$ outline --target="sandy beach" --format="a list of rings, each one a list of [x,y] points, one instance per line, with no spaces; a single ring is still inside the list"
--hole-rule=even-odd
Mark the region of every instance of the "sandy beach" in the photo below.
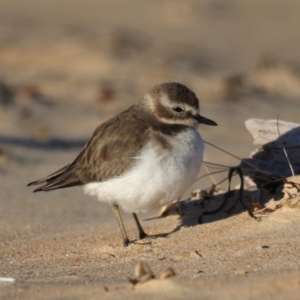
[[[205,140],[241,158],[246,158],[256,148],[244,124],[248,118],[277,119],[299,123],[300,75],[299,1],[195,1],[137,1],[55,0],[50,2],[34,0],[22,1],[0,1],[0,299],[118,299],[124,297],[138,299],[298,299],[300,294],[300,208],[282,207],[258,221],[254,219],[239,205],[228,213],[225,209],[217,214],[203,217],[202,223],[188,222],[167,237],[148,240],[123,247],[116,221],[109,206],[85,195],[80,187],[54,191],[50,193],[32,193],[33,189],[25,186],[30,182],[45,176],[70,163],[77,155],[98,125],[133,104],[153,85],[168,81],[178,81],[190,87],[200,99],[201,114],[217,122],[219,127],[200,126],[199,130]],[[152,234],[170,232],[181,222],[176,215],[156,219],[157,210],[139,216],[146,232]],[[207,145],[205,153],[205,161],[234,166],[239,165],[239,160]],[[141,262],[146,262],[156,277],[143,283],[133,284],[135,266]],[[122,213],[131,240],[137,240],[137,231],[131,215]],[[212,186],[211,178],[206,177],[195,183],[185,194],[184,199],[195,189],[206,189]],[[177,276],[162,279],[168,268],[172,268]],[[226,177],[226,173],[214,176],[214,180],[218,181]],[[221,187],[227,189],[227,180]],[[206,174],[203,167],[200,174]]]

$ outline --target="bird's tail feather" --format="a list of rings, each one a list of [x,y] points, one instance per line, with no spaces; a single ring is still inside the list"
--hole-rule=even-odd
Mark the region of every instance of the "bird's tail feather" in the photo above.
[[[73,164],[70,164],[66,166],[57,171],[42,179],[32,182],[27,185],[28,186],[36,185],[45,183],[46,184],[34,190],[34,192],[44,191],[48,191],[58,189],[70,187],[80,185],[82,184],[75,174],[74,173],[75,169]]]

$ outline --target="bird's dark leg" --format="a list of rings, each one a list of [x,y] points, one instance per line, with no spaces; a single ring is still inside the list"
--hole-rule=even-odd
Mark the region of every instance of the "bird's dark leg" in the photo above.
[[[129,240],[126,232],[125,229],[121,216],[118,206],[116,203],[112,203],[112,208],[118,222],[119,227],[122,235],[123,240],[123,244],[124,246],[128,246],[129,242]]]
[[[134,213],[133,212],[133,216],[139,232],[139,239],[149,238],[153,238],[166,237],[170,234],[180,230],[181,226],[182,225],[177,226],[175,229],[168,233],[164,233],[151,235],[146,234],[141,225],[138,219],[136,214]]]
[[[139,239],[143,239],[148,236],[143,229],[138,219],[136,214],[134,213],[133,212],[133,217],[137,226],[139,233]]]

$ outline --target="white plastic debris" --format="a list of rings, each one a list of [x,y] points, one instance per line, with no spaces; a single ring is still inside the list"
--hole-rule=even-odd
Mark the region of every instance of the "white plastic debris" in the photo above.
[[[2,282],[15,283],[16,281],[16,279],[11,277],[0,277],[0,282]]]

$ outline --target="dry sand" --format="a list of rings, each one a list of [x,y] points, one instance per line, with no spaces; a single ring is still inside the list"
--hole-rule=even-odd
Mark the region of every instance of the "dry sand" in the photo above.
[[[199,128],[205,139],[241,157],[246,157],[253,148],[251,138],[244,126],[244,121],[251,117],[276,119],[278,113],[281,119],[299,123],[299,106],[300,88],[299,65],[300,59],[299,16],[300,6],[298,1],[181,1],[95,1],[63,0],[47,1],[30,0],[24,1],[0,1],[0,241],[0,277],[11,277],[17,279],[15,283],[0,282],[0,299],[116,299],[127,297],[131,299],[298,299],[300,292],[300,213],[299,209],[283,208],[257,222],[239,207],[230,214],[222,213],[204,219],[201,225],[185,226],[168,237],[122,247],[119,232],[110,207],[84,196],[80,188],[35,194],[25,184],[52,172],[73,160],[96,126],[137,100],[143,92],[154,84],[166,81],[180,81],[191,87],[200,96],[203,115],[220,123],[218,128]],[[157,279],[133,286],[128,279],[134,277],[134,268],[139,261],[147,262],[157,277],[167,268],[172,267],[178,276],[170,279]],[[178,219],[173,217],[142,222],[148,233],[169,232],[178,225]],[[207,146],[205,160],[232,165],[239,163],[232,158]],[[130,215],[123,215],[131,239],[136,239],[137,233]],[[211,182],[203,179],[193,187],[208,187]],[[141,219],[156,215],[155,210]]]

